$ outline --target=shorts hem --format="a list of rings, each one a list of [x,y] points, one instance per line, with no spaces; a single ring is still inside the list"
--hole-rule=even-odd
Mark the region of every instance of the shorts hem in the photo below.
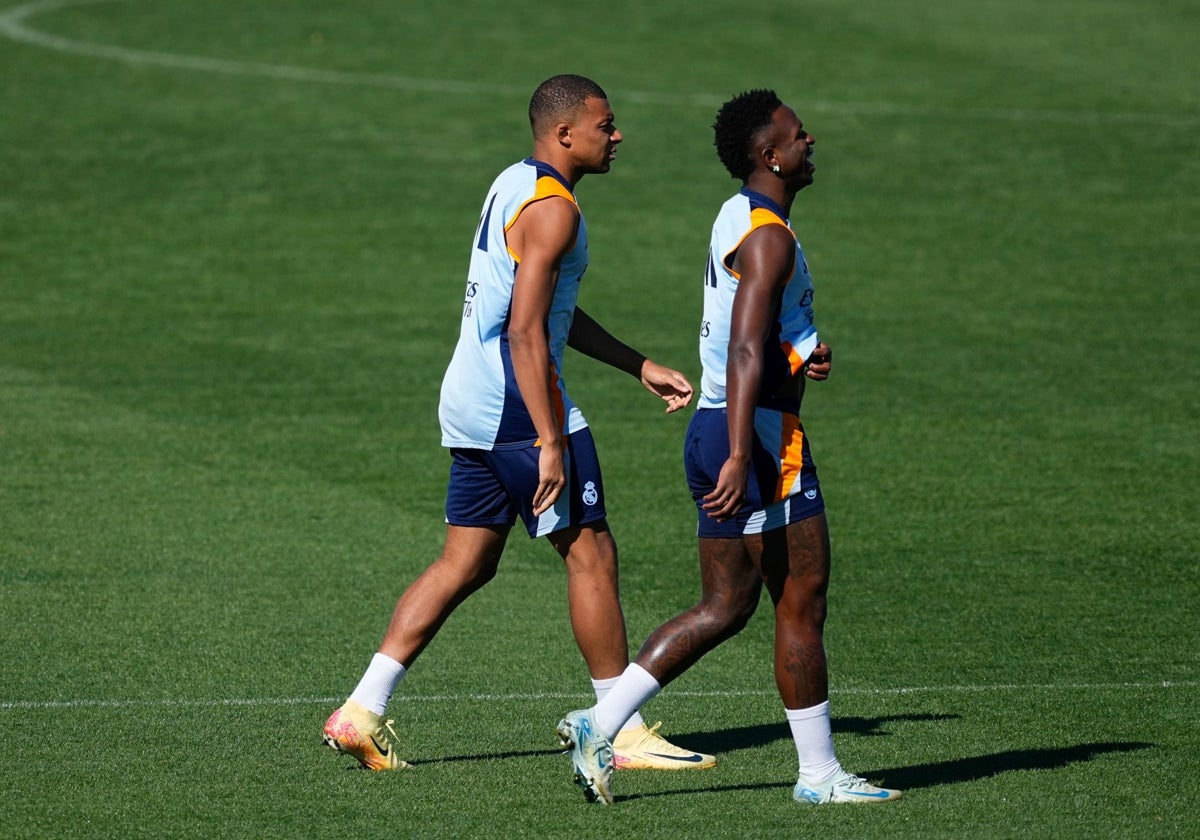
[[[479,527],[483,528],[497,526],[507,526],[511,527],[515,522],[515,520],[505,519],[482,520],[476,521],[456,521],[445,516],[445,524],[457,527]]]
[[[740,539],[745,537],[770,533],[826,512],[823,499],[803,506],[794,511],[788,503],[793,497],[788,499],[773,504],[770,508],[741,513],[734,519],[723,523],[709,524],[707,529],[698,521],[697,534],[698,539]]]
[[[607,514],[605,510],[597,515],[590,515],[575,522],[563,521],[543,532],[532,529],[528,529],[530,538],[533,539],[546,536],[572,528],[581,528],[588,525],[607,520]]]

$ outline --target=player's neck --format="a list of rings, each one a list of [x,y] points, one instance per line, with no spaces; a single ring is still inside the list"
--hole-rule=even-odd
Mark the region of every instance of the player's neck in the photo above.
[[[787,189],[785,183],[772,172],[753,172],[744,184],[747,188],[766,196],[780,206],[789,217],[795,193]]]
[[[574,162],[568,154],[563,154],[560,148],[552,145],[535,143],[532,156],[536,160],[551,166],[573,187],[581,180],[584,174]]]

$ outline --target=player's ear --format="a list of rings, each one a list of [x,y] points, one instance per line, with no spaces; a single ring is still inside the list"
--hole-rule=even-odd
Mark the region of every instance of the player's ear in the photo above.
[[[556,125],[554,129],[554,134],[560,145],[566,148],[570,148],[572,144],[571,129],[570,123],[562,122]]]

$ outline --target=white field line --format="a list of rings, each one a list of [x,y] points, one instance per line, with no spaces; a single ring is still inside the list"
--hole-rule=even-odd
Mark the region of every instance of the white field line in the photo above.
[[[259,707],[336,704],[342,702],[344,697],[327,696],[323,697],[300,697],[201,699],[168,698],[156,699],[105,699],[18,700],[0,701],[0,710],[219,707]],[[1158,681],[1151,682],[1067,683],[994,684],[832,689],[830,693],[836,696],[869,696],[925,694],[1002,693],[1034,691],[1151,691],[1200,688],[1200,681]],[[537,692],[501,694],[482,693],[427,695],[396,695],[392,703],[495,702],[525,702],[545,700],[580,701],[583,696],[578,692]],[[702,691],[676,691],[668,689],[665,696],[680,698],[726,698],[772,696],[776,693],[770,690]]]
[[[138,65],[240,76],[268,78],[294,82],[382,88],[420,93],[527,96],[529,91],[522,87],[477,82],[349,72],[204,57],[122,47],[62,37],[38,30],[27,23],[33,17],[75,6],[111,2],[116,0],[39,0],[0,12],[0,36],[21,43],[66,53]],[[1152,113],[1026,108],[943,108],[901,103],[805,100],[805,110],[854,115],[902,116],[909,119],[917,116],[1014,122],[1100,125],[1113,122],[1184,126],[1200,125],[1200,113]],[[664,106],[701,106],[714,109],[724,101],[726,96],[698,92],[688,94],[642,91],[617,91],[613,101]]]
[[[420,92],[482,94],[528,94],[526,90],[469,82],[460,82],[389,75],[356,73],[191,56],[162,52],[126,48],[71,39],[43,32],[25,25],[28,19],[44,13],[71,7],[113,1],[109,0],[42,0],[13,8],[0,14],[0,34],[14,41],[67,53],[122,62],[127,64],[157,66],[228,75],[264,77],[292,81],[388,88]]]

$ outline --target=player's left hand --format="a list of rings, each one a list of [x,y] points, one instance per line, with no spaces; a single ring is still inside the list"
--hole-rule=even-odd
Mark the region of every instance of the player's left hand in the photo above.
[[[641,382],[648,390],[662,398],[667,404],[666,413],[669,414],[685,407],[689,404],[693,395],[693,386],[682,373],[646,359],[641,368]]]
[[[818,381],[826,380],[829,376],[832,364],[832,352],[829,346],[822,342],[815,347],[803,367],[804,373],[810,379]]]

